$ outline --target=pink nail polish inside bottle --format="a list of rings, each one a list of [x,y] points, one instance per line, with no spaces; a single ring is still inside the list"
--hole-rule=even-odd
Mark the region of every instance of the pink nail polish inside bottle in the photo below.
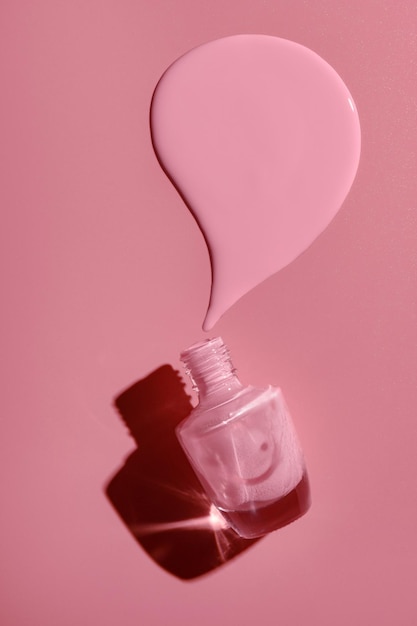
[[[231,362],[228,349],[221,338],[217,337],[195,344],[180,354],[181,358],[198,394],[199,402],[191,414],[177,426],[177,436],[208,496],[229,524],[243,538],[253,538],[262,536],[290,523],[305,514],[310,505],[310,492],[303,454],[290,416],[280,389],[270,386],[264,389],[242,385]]]

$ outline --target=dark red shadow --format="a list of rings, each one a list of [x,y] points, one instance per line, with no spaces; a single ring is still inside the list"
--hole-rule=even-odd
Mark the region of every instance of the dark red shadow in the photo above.
[[[216,515],[176,438],[174,427],[192,411],[190,399],[186,394],[179,373],[169,365],[163,365],[119,395],[114,402],[138,447],[106,486],[106,495],[130,532],[152,559],[167,571],[182,579],[192,579],[214,570],[245,550],[259,539],[243,539],[225,525],[222,519]]]

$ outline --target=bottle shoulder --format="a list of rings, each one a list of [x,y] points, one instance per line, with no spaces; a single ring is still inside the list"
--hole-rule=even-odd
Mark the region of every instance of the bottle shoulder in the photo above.
[[[269,402],[271,398],[281,394],[281,390],[276,387],[270,386],[263,388],[257,388],[253,386],[246,386],[231,397],[216,404],[205,405],[204,403],[197,405],[192,411],[189,416],[182,421],[177,427],[177,433],[209,431],[225,424],[246,414],[264,403]]]

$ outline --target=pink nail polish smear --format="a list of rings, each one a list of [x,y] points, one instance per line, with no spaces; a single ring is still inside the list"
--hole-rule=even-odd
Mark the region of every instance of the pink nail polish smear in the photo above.
[[[199,404],[177,428],[177,436],[208,496],[229,524],[243,538],[253,538],[262,536],[295,520],[304,514],[310,506],[310,492],[303,454],[289,413],[280,389],[270,386],[264,389],[241,385],[231,361],[228,350],[221,337],[196,343],[180,355],[199,397]]]
[[[248,291],[292,261],[307,248],[326,227],[340,208],[354,180],[360,156],[360,126],[355,104],[346,86],[333,68],[312,50],[291,41],[264,35],[237,35],[208,43],[192,50],[173,63],[164,74],[156,87],[151,108],[151,128],[153,144],[159,161],[197,220],[209,248],[212,270],[212,284],[209,306],[203,326],[204,330],[211,329],[223,313]]]

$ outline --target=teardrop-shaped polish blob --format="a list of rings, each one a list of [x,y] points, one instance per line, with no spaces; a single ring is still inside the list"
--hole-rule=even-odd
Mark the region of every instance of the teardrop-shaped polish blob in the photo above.
[[[170,66],[157,85],[151,106],[151,129],[154,148],[161,164],[197,220],[209,248],[212,267],[212,286],[209,306],[203,328],[208,331],[226,310],[248,291],[288,264],[304,251],[325,228],[340,208],[354,180],[360,157],[360,126],[355,104],[346,86],[333,68],[313,51],[294,42],[265,35],[239,35],[214,41],[191,50]]]

